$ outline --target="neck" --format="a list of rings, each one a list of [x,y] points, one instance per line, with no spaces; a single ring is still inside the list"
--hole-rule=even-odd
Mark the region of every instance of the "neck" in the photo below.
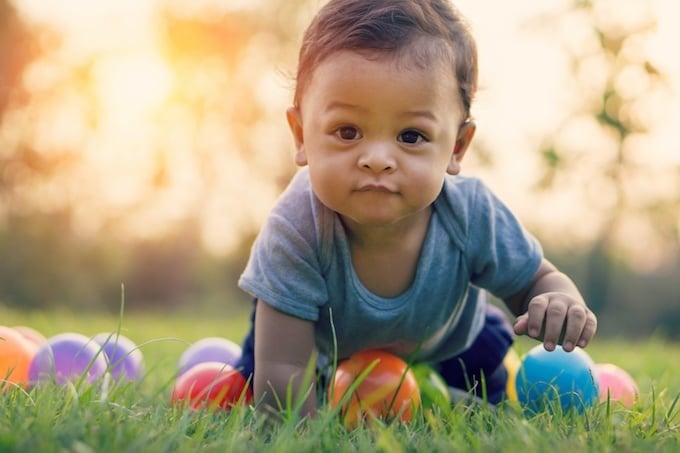
[[[415,214],[394,224],[377,226],[373,225],[360,225],[347,218],[341,217],[342,222],[349,240],[353,246],[367,249],[372,248],[382,248],[401,244],[403,245],[407,239],[415,236],[421,239],[426,232],[432,212],[432,207],[430,206]]]
[[[358,225],[344,219],[344,223],[348,238],[351,252],[352,264],[358,277],[368,290],[381,297],[395,297],[407,290],[413,282],[417,269],[417,265],[433,208],[429,207],[393,225],[376,227],[374,226]]]

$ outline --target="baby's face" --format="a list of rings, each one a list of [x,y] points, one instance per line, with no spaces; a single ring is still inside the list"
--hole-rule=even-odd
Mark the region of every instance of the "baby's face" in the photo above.
[[[455,147],[458,129],[464,118],[455,78],[442,64],[423,69],[403,59],[398,62],[386,57],[368,58],[357,52],[341,51],[330,56],[317,67],[304,94],[300,109],[288,114],[295,133],[295,123],[299,124],[296,163],[309,166],[313,191],[323,203],[340,214],[347,221],[363,225],[388,225],[406,221],[430,205],[440,192],[447,169],[454,172],[449,165]]]

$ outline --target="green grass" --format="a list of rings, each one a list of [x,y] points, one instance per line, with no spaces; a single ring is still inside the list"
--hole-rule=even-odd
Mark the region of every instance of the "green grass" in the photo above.
[[[208,336],[223,336],[239,342],[247,327],[246,313],[234,313],[224,317],[192,315],[143,315],[125,314],[121,323],[117,315],[108,316],[66,313],[23,313],[0,308],[0,323],[7,326],[28,325],[49,336],[68,331],[89,335],[117,329],[120,323],[122,333],[141,345],[147,372],[141,383],[115,385],[104,393],[99,386],[45,386],[26,391],[15,389],[0,394],[0,451],[82,452],[119,451],[290,451],[420,451],[652,451],[680,451],[680,345],[655,338],[642,342],[598,338],[587,351],[595,361],[615,363],[628,371],[639,382],[641,399],[633,409],[627,409],[615,404],[600,404],[579,415],[542,413],[530,418],[509,403],[493,410],[486,407],[458,405],[435,413],[422,413],[410,424],[380,424],[347,432],[329,408],[322,408],[318,418],[310,422],[298,420],[291,412],[282,424],[272,424],[248,407],[222,413],[192,412],[170,405],[168,401],[178,358],[189,343]],[[519,346],[525,351],[536,343],[522,340]]]

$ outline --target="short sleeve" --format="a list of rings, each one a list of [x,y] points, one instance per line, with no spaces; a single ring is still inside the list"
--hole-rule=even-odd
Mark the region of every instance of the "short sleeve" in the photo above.
[[[254,242],[247,265],[239,280],[239,287],[243,290],[283,312],[302,319],[316,321],[319,316],[319,307],[327,302],[328,295],[318,256],[316,229],[309,191],[296,190],[294,181],[292,189],[287,191],[277,204]]]
[[[486,289],[499,298],[504,299],[518,292],[527,286],[538,269],[544,255],[539,242],[528,232],[523,227],[515,216],[481,181],[476,180],[474,195],[468,199],[473,204],[467,208],[470,214],[468,218],[466,254],[473,284]]]

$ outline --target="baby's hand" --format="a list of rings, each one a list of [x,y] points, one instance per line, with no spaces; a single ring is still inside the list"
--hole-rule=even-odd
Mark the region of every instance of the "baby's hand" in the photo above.
[[[555,349],[556,344],[561,343],[564,350],[570,353],[576,346],[585,347],[589,343],[595,333],[597,326],[597,321],[596,317],[583,302],[575,299],[565,294],[557,292],[548,292],[536,296],[529,302],[527,312],[517,317],[514,326],[515,333],[519,335],[527,334],[531,337],[543,340],[545,349],[551,351]]]

